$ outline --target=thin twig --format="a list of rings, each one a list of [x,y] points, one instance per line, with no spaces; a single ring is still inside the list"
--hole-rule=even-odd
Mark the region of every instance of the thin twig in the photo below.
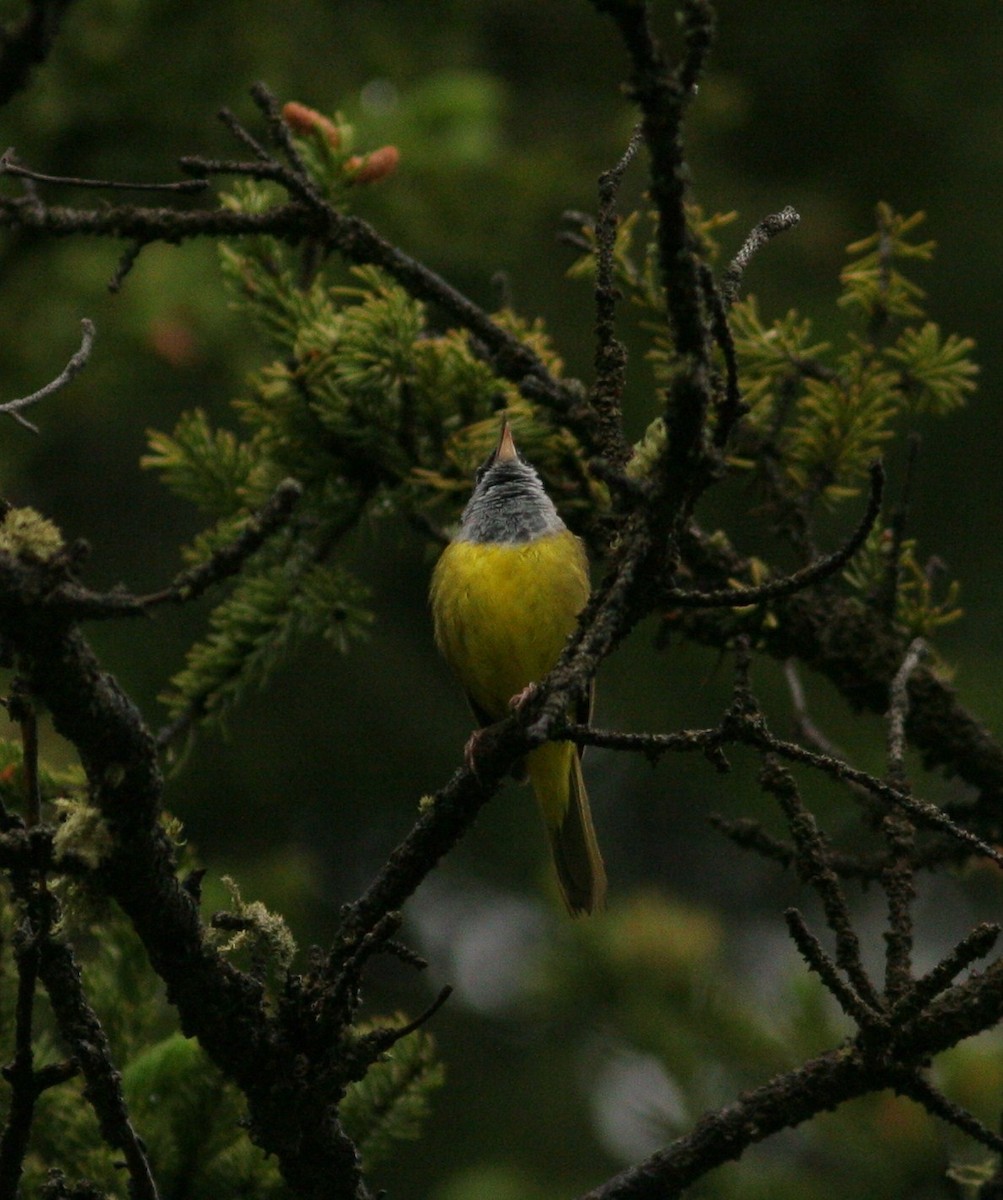
[[[716,421],[713,433],[713,441],[718,450],[724,449],[738,421],[744,416],[748,409],[742,398],[736,349],[732,333],[727,318],[726,307],[709,267],[701,263],[701,277],[704,296],[709,310],[711,328],[725,363],[725,383],[724,396],[716,402]]]
[[[182,210],[136,206],[106,206],[88,211],[47,205],[35,200],[0,198],[0,225],[65,235],[75,233],[128,238],[142,246],[161,240],[175,244],[190,238],[271,234],[292,242],[321,238],[351,263],[379,265],[416,298],[438,306],[462,327],[468,329],[486,349],[493,369],[556,413],[571,429],[582,430],[579,395],[570,383],[554,376],[534,350],[437,274],[384,239],[365,220],[342,213],[318,193],[309,180],[271,156],[227,109],[220,115],[233,134],[255,154],[255,163],[227,163],[191,156],[181,160],[182,168],[197,173],[228,172],[275,180],[299,198],[286,204],[277,204],[263,212],[241,212],[228,209]]]
[[[784,677],[790,693],[794,717],[794,730],[797,735],[805,738],[821,752],[834,757],[846,757],[839,747],[827,737],[814,722],[808,710],[805,694],[796,660],[789,658],[784,662],[783,669]]]
[[[902,812],[896,810],[886,814],[882,822],[882,831],[888,843],[888,855],[881,873],[881,882],[887,898],[888,927],[885,933],[885,996],[887,1001],[893,1004],[910,989],[912,981],[912,957],[914,937],[912,907],[916,897],[915,876],[916,869],[915,850],[915,832],[912,823]]]
[[[989,1128],[970,1112],[953,1102],[917,1072],[910,1072],[894,1082],[895,1090],[915,1101],[931,1114],[961,1130],[976,1141],[999,1153],[1003,1151],[1003,1137]]]
[[[836,551],[789,575],[758,587],[722,589],[712,591],[666,588],[661,593],[662,602],[667,605],[696,608],[731,607],[743,607],[789,596],[821,581],[841,569],[864,543],[880,512],[884,480],[884,472],[880,463],[874,462],[870,469],[870,489],[867,507],[859,525],[847,541]]]
[[[723,740],[719,729],[688,730],[664,734],[636,733],[602,729],[579,723],[558,721],[551,727],[550,736],[555,740],[570,740],[581,746],[589,746],[643,754],[654,763],[665,754],[674,751],[686,752],[703,751],[719,746]]]
[[[95,189],[109,190],[161,191],[191,194],[204,192],[210,185],[205,179],[189,179],[164,183],[127,181],[110,179],[95,179],[45,174],[20,165],[15,161],[13,148],[8,148],[0,158],[0,175],[7,175],[42,183],[66,185]]]
[[[136,240],[122,252],[115,270],[108,284],[108,290],[113,293],[117,293],[121,288],[126,278],[138,259],[146,244],[140,240]]]
[[[302,485],[292,479],[285,479],[279,483],[266,503],[247,518],[243,529],[233,541],[219,548],[204,562],[179,574],[166,589],[138,598],[139,604],[148,609],[163,603],[183,603],[199,597],[209,588],[239,572],[247,560],[280,528],[288,521],[303,491]]]
[[[909,991],[912,981],[913,926],[912,907],[916,897],[915,878],[915,839],[913,825],[901,811],[893,811],[884,817],[882,828],[889,847],[888,860],[881,876],[887,899],[888,928],[885,934],[885,996],[892,1004]],[[908,683],[928,651],[924,641],[917,637],[908,648],[902,664],[892,680],[888,718],[888,782],[905,793],[910,791],[904,760],[906,740],[905,727],[909,709]]]
[[[717,812],[709,815],[709,822],[724,835],[740,847],[752,850],[765,858],[778,863],[786,868],[796,859],[796,850],[792,843],[771,834],[757,821],[751,818],[726,818]],[[887,861],[885,855],[864,856],[840,852],[830,849],[827,858],[830,868],[842,879],[854,879],[868,881],[880,878]]]
[[[608,13],[617,25],[631,64],[630,92],[641,112],[644,139],[649,151],[651,197],[657,212],[658,266],[675,347],[690,377],[705,377],[709,366],[709,344],[703,316],[703,301],[697,248],[687,220],[686,201],[689,185],[689,172],[683,156],[682,119],[694,95],[712,42],[714,22],[712,6],[704,0],[687,0],[680,9],[685,52],[676,67],[671,66],[651,24],[648,5],[618,0],[592,0],[598,11]],[[693,426],[703,427],[701,405],[690,404]],[[679,447],[680,453],[689,453],[689,444]]]
[[[130,1194],[133,1200],[160,1200],[143,1145],[130,1120],[121,1087],[121,1078],[112,1061],[110,1045],[99,1019],[84,995],[80,973],[72,952],[67,945],[47,936],[40,945],[39,975],[46,989],[62,1039],[79,1064],[87,1084],[86,1095],[94,1109],[103,1136],[110,1145],[122,1151],[130,1177]]]
[[[80,347],[67,363],[61,374],[42,388],[30,395],[0,404],[0,413],[9,415],[21,425],[33,432],[38,433],[38,427],[20,415],[20,410],[41,401],[65,386],[86,366],[92,350],[95,334],[95,327],[88,318],[81,319],[82,339]]]
[[[788,908],[784,914],[791,936],[807,965],[818,974],[827,989],[835,998],[845,1013],[863,1027],[872,1026],[880,1019],[880,1014],[860,996],[854,987],[843,979],[836,964],[825,952],[816,936],[810,931],[801,913],[795,908]]]
[[[800,215],[791,205],[778,212],[767,216],[755,226],[723,274],[721,287],[723,299],[726,308],[730,308],[737,299],[744,273],[753,256],[774,237],[796,226],[800,220]]]
[[[375,1061],[378,1056],[384,1053],[399,1041],[415,1032],[430,1020],[446,1002],[452,994],[453,988],[447,984],[441,989],[436,998],[426,1009],[410,1022],[400,1026],[376,1029],[364,1037],[361,1048],[369,1061]]]
[[[899,789],[906,787],[906,774],[904,759],[906,739],[905,728],[909,713],[909,681],[928,653],[927,644],[918,636],[910,644],[899,670],[893,678],[890,690],[890,705],[888,715],[888,744],[889,782]]]
[[[767,756],[760,775],[761,785],[777,799],[787,820],[797,852],[797,866],[800,877],[815,890],[821,900],[827,923],[836,938],[836,963],[846,974],[854,992],[862,1003],[854,1014],[862,1022],[871,1024],[883,1020],[881,998],[863,966],[859,939],[853,925],[846,899],[838,878],[828,862],[828,845],[813,816],[805,806],[793,776],[774,759]],[[843,1004],[846,997],[836,996]]]
[[[293,140],[291,129],[282,116],[276,96],[261,81],[251,85],[250,94],[269,124],[269,132],[274,143],[285,155],[293,171],[302,178],[309,178],[309,171]]]
[[[907,450],[904,474],[900,497],[889,518],[888,526],[891,534],[891,541],[886,554],[887,567],[877,598],[878,607],[890,623],[894,618],[898,599],[901,570],[901,550],[906,531],[912,490],[915,481],[916,467],[922,436],[913,430],[908,434],[906,445]]]
[[[262,508],[248,516],[241,531],[232,542],[218,548],[206,561],[179,573],[166,588],[141,596],[136,596],[123,589],[98,594],[73,582],[62,583],[52,590],[43,603],[50,611],[64,613],[76,620],[112,619],[146,615],[154,608],[167,603],[181,604],[197,599],[209,588],[238,573],[248,559],[289,519],[303,489],[296,480],[286,479],[280,483]]]
[[[833,778],[858,785],[888,805],[900,808],[921,824],[941,830],[966,845],[972,850],[1003,867],[1003,854],[984,840],[956,823],[934,804],[913,797],[838,759],[815,753],[797,744],[778,738],[768,731],[764,723],[737,723],[734,729],[735,739],[774,753],[790,761],[814,767]]]
[[[15,1053],[12,1062],[3,1068],[2,1074],[11,1087],[6,1122],[0,1142],[0,1200],[13,1200],[17,1196],[30,1136],[38,1093],[33,1050],[33,1010],[38,968],[38,930],[33,928],[30,919],[26,919],[22,927],[15,936],[14,947],[18,973],[18,983],[14,1017]]]
[[[621,400],[626,381],[627,354],[624,345],[615,335],[616,306],[619,296],[615,280],[615,248],[617,225],[616,201],[623,176],[642,142],[642,130],[640,124],[634,129],[624,154],[615,166],[601,175],[599,181],[599,205],[594,229],[595,243],[596,279],[594,292],[596,316],[594,361],[596,377],[591,396],[593,406],[598,415],[600,440],[607,463],[614,468],[622,467],[629,458],[630,448],[623,436],[622,427]]]
[[[899,999],[892,1012],[892,1018],[898,1024],[918,1013],[935,997],[951,985],[957,976],[979,959],[987,955],[996,943],[1000,933],[1000,926],[994,923],[982,923],[973,929],[929,972],[915,981],[904,995]]]
[[[273,157],[249,132],[230,109],[225,106],[218,111],[217,116],[233,136],[253,153],[257,159],[263,163],[274,162]]]

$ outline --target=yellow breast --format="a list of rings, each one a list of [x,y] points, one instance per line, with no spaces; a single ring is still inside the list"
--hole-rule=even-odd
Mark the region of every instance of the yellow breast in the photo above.
[[[542,679],[554,665],[588,597],[589,587],[585,554],[579,539],[566,530],[522,544],[453,542],[445,549],[435,569],[430,590],[437,644],[475,705],[493,720],[508,714],[510,699],[530,683]]]

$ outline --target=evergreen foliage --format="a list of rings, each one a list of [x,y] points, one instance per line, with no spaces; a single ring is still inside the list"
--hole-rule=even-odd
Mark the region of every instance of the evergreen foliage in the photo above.
[[[233,402],[242,432],[213,428],[201,409],[183,414],[171,435],[152,431],[144,465],[159,472],[166,485],[214,520],[184,553],[188,564],[199,565],[236,537],[284,478],[294,477],[304,488],[292,526],[278,532],[249,562],[229,597],[213,609],[208,637],[194,646],[165,699],[173,716],[187,723],[223,720],[247,687],[263,684],[280,659],[306,637],[321,635],[342,651],[366,636],[372,617],[366,583],[335,561],[344,538],[361,520],[397,513],[454,519],[474,472],[497,437],[493,411],[507,404],[519,443],[545,476],[575,524],[604,492],[586,476],[574,439],[565,429],[548,427],[512,385],[499,380],[463,331],[431,328],[424,306],[375,267],[355,268],[349,282],[321,268],[304,287],[295,252],[276,238],[258,237],[222,247],[222,268],[236,305],[265,335],[278,357],[255,373],[249,393]],[[497,318],[558,373],[561,367],[542,326],[503,312]],[[268,185],[246,183],[229,197],[229,206],[247,212],[260,211],[269,201]]]
[[[396,1150],[398,1142],[419,1140],[430,1115],[430,1096],[444,1081],[444,1067],[436,1058],[433,1040],[420,1029],[400,1039],[369,1070],[363,1079],[351,1085],[340,1107],[340,1113],[348,1133],[359,1149],[365,1169],[369,1170],[387,1160]],[[360,1024],[356,1031],[361,1038],[373,1031],[407,1023],[399,1014],[394,1020]]]
[[[784,969],[770,983],[782,1006],[742,995],[724,955],[725,927],[710,915],[646,892],[616,897],[603,920],[564,929],[549,941],[521,998],[546,1006],[549,1022],[588,1020],[604,1044],[585,1053],[657,1064],[671,1105],[653,1121],[661,1144],[691,1128],[720,1137],[717,1167],[764,1135],[746,1112],[754,1086],[771,1073],[798,1100],[818,1062],[875,1071],[858,1088],[778,1116],[777,1130],[858,1096],[812,1126],[809,1170],[795,1157],[716,1177],[715,1197],[826,1196],[848,1160],[862,1195],[918,1194],[941,1163],[926,1126],[909,1119],[913,1101],[990,1147],[1003,1148],[991,1129],[1003,1055],[958,1042],[986,1022],[940,1040],[924,1026],[997,1001],[968,971],[999,931],[978,925],[926,975],[913,970],[911,908],[916,870],[976,853],[999,859],[992,816],[976,812],[971,828],[912,795],[903,764],[910,678],[928,641],[961,615],[958,586],[905,535],[904,500],[827,562],[817,549],[818,529],[870,480],[874,516],[878,492],[872,465],[917,420],[950,416],[974,390],[973,342],[930,321],[911,267],[930,261],[934,243],[914,240],[922,219],[878,205],[875,233],[849,246],[837,318],[776,317],[715,283],[711,272],[734,218],[666,204],[666,177],[654,175],[661,216],[635,212],[619,222],[612,244],[587,220],[577,239],[587,252],[570,273],[593,280],[601,302],[607,266],[646,338],[652,381],[638,445],[597,461],[599,396],[570,379],[544,321],[505,309],[483,319],[540,371],[520,378],[466,326],[443,317],[386,266],[336,267],[316,223],[308,236],[243,236],[221,246],[221,269],[237,313],[269,347],[223,427],[198,408],[181,415],[171,434],[151,431],[145,464],[205,519],[174,586],[147,597],[86,592],[58,528],[31,508],[8,509],[0,523],[0,563],[38,602],[28,621],[5,593],[19,675],[9,703],[27,749],[0,742],[0,842],[13,864],[0,907],[0,928],[13,931],[0,977],[0,1057],[10,1092],[0,1089],[0,1123],[9,1137],[26,1091],[42,1078],[22,1188],[46,1197],[139,1194],[130,1148],[86,1074],[89,1046],[40,998],[33,1014],[38,954],[56,944],[84,958],[83,987],[120,1069],[123,1097],[164,1199],[338,1194],[372,1195],[362,1173],[387,1165],[426,1129],[444,1073],[426,1032],[406,1016],[360,1021],[362,971],[377,952],[424,966],[396,937],[402,903],[453,844],[534,736],[574,737],[658,757],[668,749],[699,750],[721,771],[741,746],[760,754],[761,782],[788,822],[781,835],[754,818],[716,821],[731,840],[797,872],[817,893],[837,950],[832,959],[795,909],[786,914],[797,948],[820,980]],[[589,686],[597,665],[645,614],[737,655],[736,685],[719,726],[664,736],[566,728],[568,694],[498,734],[499,751],[420,804],[418,824],[365,894],[341,911],[333,945],[301,956],[286,921],[224,876],[230,909],[200,923],[201,876],[175,822],[162,813],[153,738],[81,639],[79,619],[139,613],[223,583],[226,589],[164,697],[172,720],[159,743],[221,723],[303,641],[320,636],[345,652],[372,634],[372,582],[344,560],[359,523],[401,517],[438,544],[456,519],[503,412],[571,525],[609,553],[611,585],[595,604],[633,595],[575,644],[589,671],[563,688]],[[824,583],[824,618],[845,602],[857,640],[829,672],[851,677],[843,692],[858,704],[873,644],[886,653],[866,703],[891,707],[887,781],[772,735],[750,687],[747,642],[813,661],[783,600],[808,585],[690,520],[704,488],[723,479],[752,498],[767,535]],[[399,159],[393,145],[358,153],[349,123],[294,103],[274,112],[256,95],[292,173],[276,169],[265,150],[221,203],[229,217],[265,217],[300,202],[351,210],[362,189],[391,177]],[[833,849],[781,758],[853,786],[880,853]],[[87,770],[37,770],[35,712],[17,690],[29,676],[41,697],[64,664],[84,665],[72,680],[84,734],[52,695],[57,727],[73,732]],[[887,897],[886,980],[876,985],[865,970],[842,887],[852,880],[879,881]],[[709,10],[695,1],[682,6],[686,45],[670,100],[678,118],[710,36]],[[466,1178],[470,1196],[551,1195],[553,1188],[487,1170]],[[944,725],[970,729],[944,689],[938,659],[920,681]],[[290,479],[298,490],[293,516],[250,544],[261,515]],[[687,264],[693,266],[691,311],[706,358],[678,337]],[[978,754],[933,747],[931,761],[990,778]],[[140,901],[147,886],[178,939],[162,946]],[[987,1195],[994,1171],[957,1163],[952,1176]],[[646,5],[595,0],[628,30]],[[531,1114],[546,1136],[568,1116],[558,1107]],[[680,407],[707,404],[690,446]],[[114,716],[90,741],[85,719],[100,711]],[[665,1193],[657,1173],[680,1144],[642,1166]],[[624,381],[602,366],[607,403]],[[674,498],[664,479],[669,462],[684,476]],[[263,1052],[249,1067],[228,1042]],[[242,1014],[229,1031],[224,1007],[221,996]],[[632,84],[644,104],[658,91]],[[36,828],[36,798],[50,823]],[[655,159],[659,126],[647,122]]]

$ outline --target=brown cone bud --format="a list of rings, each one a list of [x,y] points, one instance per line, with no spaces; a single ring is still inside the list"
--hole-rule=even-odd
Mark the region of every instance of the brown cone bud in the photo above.
[[[293,133],[302,136],[307,136],[315,132],[320,133],[332,148],[339,149],[341,141],[341,135],[337,126],[328,118],[315,110],[295,101],[289,101],[282,107],[282,117]]]
[[[397,169],[400,157],[398,149],[392,145],[387,145],[373,151],[364,157],[354,156],[348,159],[344,165],[345,171],[351,175],[351,181],[356,184],[372,183],[387,177]]]

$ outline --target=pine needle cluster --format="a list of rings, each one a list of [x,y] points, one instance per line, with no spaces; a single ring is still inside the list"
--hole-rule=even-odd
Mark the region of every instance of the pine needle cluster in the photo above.
[[[910,272],[933,257],[935,242],[915,237],[925,214],[901,215],[883,202],[876,207],[874,233],[847,246],[848,261],[840,276],[839,306],[849,315],[838,344],[818,337],[812,319],[792,309],[779,318],[765,318],[754,294],[734,303],[728,312],[733,358],[745,412],[732,437],[727,460],[729,471],[752,484],[759,505],[801,554],[811,554],[811,529],[818,515],[859,494],[873,462],[922,415],[943,418],[961,407],[976,386],[972,339],[944,331],[924,313],[925,294]],[[958,582],[945,579],[939,561],[921,562],[916,540],[893,536],[890,529],[876,528],[843,575],[860,597],[892,596],[894,622],[910,635],[926,637],[961,616]],[[677,365],[666,327],[666,303],[658,274],[654,216],[633,212],[618,225],[611,253],[616,281],[652,335],[648,355],[657,385],[667,385]],[[695,205],[688,210],[690,233],[710,264],[720,258],[719,231],[732,223],[735,213],[706,216]],[[656,416],[637,445],[626,469],[629,477],[642,480],[665,447],[665,421]],[[585,224],[580,237],[588,252],[571,267],[572,276],[594,276],[596,261],[595,227]],[[722,377],[728,366],[720,357]]]
[[[434,329],[424,305],[375,267],[355,268],[347,277],[319,267],[305,282],[302,263],[283,241],[261,236],[222,247],[222,272],[236,304],[259,329],[276,355],[251,378],[248,392],[233,403],[238,428],[220,428],[199,408],[182,415],[172,433],[151,432],[145,466],[157,470],[168,487],[197,506],[209,522],[184,553],[190,565],[202,564],[241,533],[283,480],[293,477],[303,489],[292,520],[252,556],[230,594],[211,612],[208,635],[193,647],[165,698],[172,715],[186,725],[223,720],[246,689],[261,684],[289,649],[307,637],[322,636],[341,652],[367,635],[372,618],[368,583],[337,560],[343,541],[361,520],[420,514],[423,522],[454,519],[477,467],[497,438],[497,409],[508,408],[521,445],[552,484],[565,509],[584,513],[602,489],[587,480],[574,438],[546,423],[513,386],[499,380],[466,331]],[[540,324],[523,324],[511,313],[498,317],[558,374],[561,366]],[[252,212],[269,202],[268,184],[244,182],[228,198],[229,206]]]

